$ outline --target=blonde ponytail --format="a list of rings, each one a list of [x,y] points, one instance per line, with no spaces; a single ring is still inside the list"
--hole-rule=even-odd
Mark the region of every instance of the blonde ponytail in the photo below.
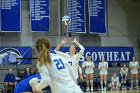
[[[48,64],[46,63],[51,64],[52,60],[51,62],[50,54],[49,50],[47,48],[46,49],[44,44],[43,43],[42,48],[40,54],[38,58],[39,64],[40,66],[44,64]]]
[[[40,66],[45,64],[48,65],[46,64],[51,64],[52,61],[50,57],[50,50],[49,52],[50,48],[50,44],[49,41],[45,38],[39,38],[36,42],[36,48],[39,54],[38,61]]]

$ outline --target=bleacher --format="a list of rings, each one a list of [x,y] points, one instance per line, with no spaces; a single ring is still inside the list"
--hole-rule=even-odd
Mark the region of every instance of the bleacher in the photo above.
[[[25,72],[24,71],[26,67],[33,68],[33,66],[31,65],[0,65],[0,93],[1,93],[4,88],[4,80],[5,74],[9,73],[8,72],[8,69],[11,68],[13,69],[13,73],[15,74],[16,77],[19,73],[17,72],[21,71]]]
[[[8,72],[8,69],[11,68],[13,69],[13,73],[17,76],[21,76],[18,74],[23,74],[24,71],[26,67],[28,67],[32,69],[33,71],[34,67],[33,65],[10,65],[2,66],[1,64],[0,69],[0,92],[4,87],[3,82],[4,84],[4,78],[5,74],[9,73]],[[123,64],[122,63],[120,67],[117,67],[116,68],[116,64],[112,64],[114,65],[111,67],[109,67],[108,72],[108,80],[110,80],[110,78],[113,74],[115,71],[118,75],[120,71],[120,68],[121,68]],[[94,78],[98,76],[99,76],[98,64],[95,64],[94,73]],[[130,71],[129,69],[128,76],[127,78],[130,79]],[[83,74],[85,77],[85,72],[84,74],[85,70],[84,68],[83,70]],[[140,79],[140,73],[139,75],[139,81]],[[128,64],[126,64],[127,66],[128,68]]]

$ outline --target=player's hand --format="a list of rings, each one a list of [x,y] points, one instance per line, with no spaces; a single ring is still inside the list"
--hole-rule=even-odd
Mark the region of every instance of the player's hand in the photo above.
[[[65,44],[67,40],[65,39],[67,38],[63,38],[61,42],[61,44]]]
[[[33,85],[32,89],[33,93],[37,93],[38,92],[35,85],[34,87]]]
[[[76,37],[72,42],[72,43],[76,43],[77,42]]]
[[[72,44],[76,45],[74,46],[79,46],[79,44],[76,39],[76,37],[72,42]]]

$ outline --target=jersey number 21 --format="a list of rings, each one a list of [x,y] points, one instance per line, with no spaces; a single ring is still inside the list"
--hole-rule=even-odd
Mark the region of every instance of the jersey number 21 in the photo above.
[[[55,59],[54,62],[58,70],[64,69],[65,68],[64,64],[61,59]]]

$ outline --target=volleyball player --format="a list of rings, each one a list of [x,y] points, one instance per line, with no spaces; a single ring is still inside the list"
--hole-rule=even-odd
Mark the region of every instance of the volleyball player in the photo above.
[[[111,90],[119,90],[120,85],[119,78],[116,74],[115,72],[111,78],[111,85],[110,83]]]
[[[78,42],[77,42],[76,38],[73,42],[72,41],[73,45],[72,44],[69,50],[70,52],[70,54],[69,54],[59,51],[62,46],[66,43],[66,39],[64,39],[66,38],[62,39],[61,43],[55,48],[55,53],[64,57],[68,59],[69,62],[72,67],[72,69],[73,69],[75,74],[78,80],[78,64],[80,60],[80,59],[82,56],[84,52],[85,48]],[[75,54],[77,50],[76,49],[75,45],[79,47],[80,49],[79,53]],[[82,73],[80,73],[80,77],[82,80]]]
[[[39,83],[34,87],[33,86],[33,91],[35,92],[40,91],[45,87],[48,85],[50,85],[51,89],[52,89],[52,93],[83,93],[81,89],[79,87],[75,82],[76,78],[74,73],[69,64],[67,59],[63,57],[56,54],[50,54],[50,45],[49,41],[45,38],[39,38],[36,42],[36,48],[39,54],[38,59],[37,67],[39,72],[41,76],[41,79]]]
[[[91,85],[91,91],[93,91],[93,69],[95,66],[93,62],[94,61],[92,61],[90,56],[86,56],[86,60],[87,61],[83,62],[82,67],[85,68],[86,78],[87,87],[86,90],[87,92],[90,91],[90,88],[89,88]]]
[[[128,69],[125,64],[124,66],[123,64],[123,66],[120,71],[121,76],[122,80],[121,79],[122,87],[122,91],[123,89],[126,90],[126,78],[128,73]]]
[[[137,89],[139,89],[138,82],[138,73],[139,65],[138,60],[137,62],[135,57],[133,57],[131,62],[129,63],[129,67],[131,70],[131,88],[129,89],[133,89],[133,84],[135,78],[136,81],[136,85]]]
[[[38,79],[41,79],[40,75],[38,74],[31,76],[19,82],[16,86],[14,90],[14,93],[32,93],[32,87],[39,83],[40,80]],[[44,93],[42,91],[38,91],[37,93]]]
[[[102,61],[100,62],[99,63],[98,69],[100,70],[100,74],[101,82],[100,80],[101,85],[101,89],[102,91],[105,90],[106,91],[107,80],[107,76],[108,72],[107,74],[108,64],[109,63],[104,60],[104,57],[102,57]],[[105,87],[103,87],[103,86],[103,81],[105,85]]]

